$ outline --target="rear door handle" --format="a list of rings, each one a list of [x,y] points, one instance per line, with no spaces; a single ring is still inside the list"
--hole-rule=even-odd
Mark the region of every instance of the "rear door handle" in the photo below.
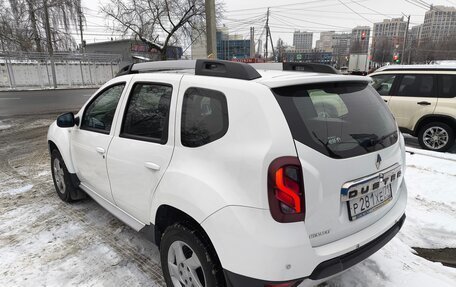
[[[145,162],[144,165],[146,168],[153,170],[158,171],[160,170],[160,166],[154,163],[150,162]]]
[[[100,147],[96,147],[96,151],[100,154],[102,155],[105,154],[105,149]]]
[[[426,101],[422,101],[417,103],[419,105],[428,106],[426,105],[431,105],[431,103]]]
[[[384,102],[387,103],[388,101],[389,100],[385,100],[384,98]]]

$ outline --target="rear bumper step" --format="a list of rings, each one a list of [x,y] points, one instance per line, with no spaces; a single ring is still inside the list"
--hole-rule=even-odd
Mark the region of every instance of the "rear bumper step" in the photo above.
[[[343,271],[351,267],[367,258],[376,252],[389,242],[400,230],[405,220],[406,216],[405,213],[394,226],[377,238],[365,245],[351,252],[347,253],[335,258],[325,261],[321,263],[317,266],[309,277],[309,278],[313,280],[317,280],[325,278],[333,275]]]

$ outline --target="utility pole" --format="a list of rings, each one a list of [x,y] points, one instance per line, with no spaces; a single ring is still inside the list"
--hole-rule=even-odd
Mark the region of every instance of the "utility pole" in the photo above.
[[[255,58],[255,40],[254,36],[255,32],[255,28],[254,27],[250,27],[250,58]]]
[[[268,56],[268,49],[269,33],[269,16],[270,10],[268,7],[267,12],[267,16],[265,30],[266,28],[266,40],[265,45],[266,43],[265,50],[265,59],[267,62]]]
[[[403,60],[405,59],[405,49],[407,44],[407,40],[409,27],[410,19],[410,14],[407,18],[407,23],[404,35],[403,47],[401,57],[401,64],[403,64]],[[409,52],[409,56],[410,58],[410,50]],[[408,60],[409,61],[411,59],[408,59]],[[408,62],[407,62],[408,64],[410,63]]]
[[[81,42],[80,51],[82,56],[82,60],[85,60],[84,59],[84,52],[85,48],[83,36],[83,32],[82,13],[82,4],[80,0],[79,2],[79,7],[78,11],[79,23],[80,32]],[[79,62],[80,66],[81,79],[83,87],[85,85],[84,80],[84,75],[83,71],[82,64],[83,61],[80,60]]]
[[[81,53],[83,53],[85,48],[83,36],[83,26],[82,15],[82,11],[81,2],[79,2],[78,12],[79,24],[80,33],[81,43]]]
[[[208,57],[213,59],[217,59],[216,35],[216,31],[215,8],[215,0],[205,0],[206,20],[206,33],[207,53]]]
[[[267,34],[269,34],[269,38],[271,42],[271,46],[273,54],[274,62],[275,60],[275,55],[274,44],[272,39],[272,35],[269,27],[268,25],[268,29],[267,27],[269,33]]]
[[[56,76],[54,59],[53,55],[53,51],[51,33],[50,29],[48,0],[43,0],[45,22],[45,26],[47,42],[48,52],[50,57],[51,67],[53,82],[53,87],[57,89],[57,83]]]

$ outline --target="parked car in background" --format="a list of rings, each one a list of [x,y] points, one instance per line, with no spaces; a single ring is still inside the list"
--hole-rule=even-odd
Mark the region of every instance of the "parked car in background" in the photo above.
[[[399,126],[402,131],[417,137],[421,148],[436,151],[447,151],[455,144],[456,122],[456,65],[410,65],[406,66],[396,65],[390,65],[381,68],[369,75],[373,80],[373,86],[388,105],[396,119]]]
[[[316,65],[287,63],[258,65],[256,69],[248,64],[211,60],[159,62],[135,64],[122,70],[121,74],[108,82],[95,93],[76,115],[69,113],[62,115],[49,127],[48,138],[54,183],[58,196],[65,202],[76,200],[88,194],[106,209],[137,231],[141,231],[160,247],[161,264],[168,287],[194,286],[215,287],[261,287],[270,286],[295,287],[304,280],[322,280],[339,273],[365,259],[381,248],[398,233],[405,219],[407,190],[403,174],[405,170],[405,151],[404,140],[388,108],[370,84],[370,78],[338,75],[334,69]],[[280,64],[280,71],[267,69]],[[331,74],[315,73],[324,70]]]
[[[344,75],[348,75],[349,73],[348,71],[348,67],[346,66],[344,66],[340,68],[340,73]]]

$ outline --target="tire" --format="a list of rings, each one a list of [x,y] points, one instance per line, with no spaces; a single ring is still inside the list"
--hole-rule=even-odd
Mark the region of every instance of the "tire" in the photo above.
[[[420,146],[424,149],[441,152],[444,152],[450,149],[453,145],[455,141],[455,131],[448,125],[444,123],[440,122],[431,122],[421,127],[418,133],[418,139]]]
[[[220,266],[212,255],[209,248],[205,245],[196,232],[189,229],[180,224],[174,224],[166,229],[162,237],[160,248],[160,252],[161,264],[166,284],[169,287],[195,287],[199,286],[204,287],[224,287],[225,283],[223,273]],[[194,283],[201,283],[199,285]]]
[[[78,194],[78,187],[75,186],[72,181],[69,173],[66,166],[60,153],[57,149],[53,149],[51,153],[51,168],[54,185],[57,193],[61,200],[65,202],[69,202],[73,201],[72,194]]]

